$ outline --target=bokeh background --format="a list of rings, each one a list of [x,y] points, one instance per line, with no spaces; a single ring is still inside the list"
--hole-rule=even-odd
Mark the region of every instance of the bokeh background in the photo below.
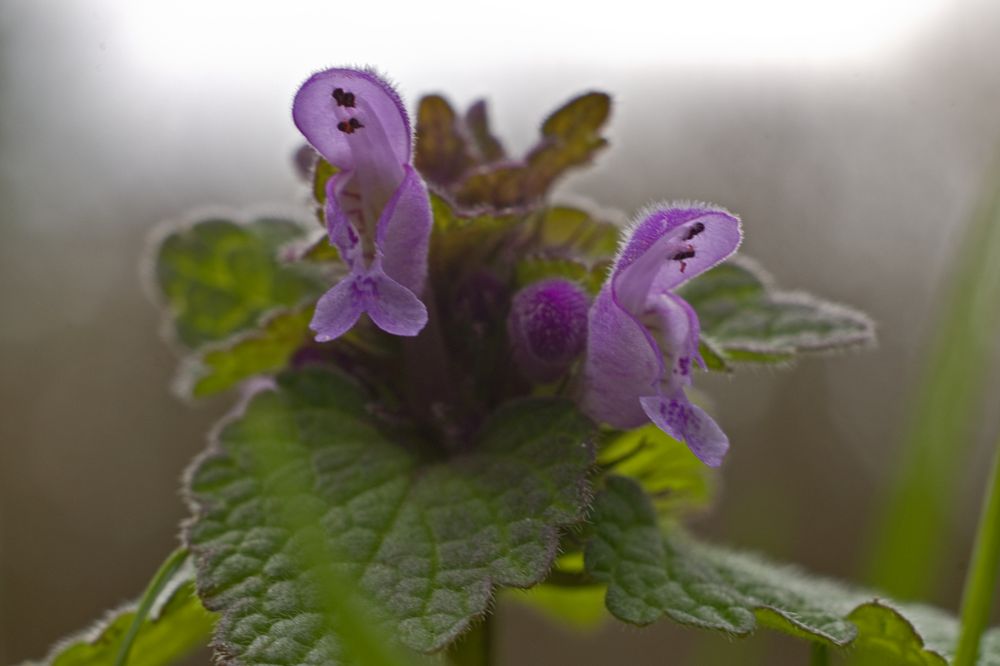
[[[393,3],[364,0],[319,3],[0,1],[0,663],[42,656],[51,642],[138,593],[175,541],[184,509],[177,480],[230,400],[185,405],[169,391],[177,360],[159,335],[159,315],[148,298],[139,267],[148,234],[157,223],[202,206],[304,205],[306,194],[291,170],[290,155],[300,142],[289,114],[291,95],[310,71],[334,64],[374,64],[395,79],[410,106],[425,92],[442,92],[459,105],[488,96],[496,128],[516,150],[530,145],[542,116],[573,94],[592,87],[615,95],[610,147],[592,170],[566,178],[559,196],[588,199],[627,213],[655,200],[681,198],[714,201],[742,215],[747,233],[743,251],[761,261],[784,287],[803,289],[868,311],[880,325],[878,349],[806,359],[789,369],[742,372],[701,381],[733,443],[718,505],[695,526],[699,533],[837,577],[860,577],[880,505],[901,459],[900,441],[936,317],[946,303],[948,278],[962,262],[958,241],[984,190],[1000,141],[1000,5],[991,1],[752,2],[658,3],[654,13],[636,3]],[[725,639],[663,625],[641,630],[612,625],[582,637],[524,610],[502,603],[498,647],[501,664],[805,664],[807,646],[781,638]],[[955,448],[962,459],[942,562],[928,584],[928,601],[956,610],[1000,404],[995,380],[969,442]]]

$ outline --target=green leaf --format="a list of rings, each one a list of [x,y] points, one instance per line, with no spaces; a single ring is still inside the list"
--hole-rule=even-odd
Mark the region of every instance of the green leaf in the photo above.
[[[548,251],[596,261],[608,261],[616,254],[621,230],[618,226],[595,218],[588,212],[568,206],[553,206],[545,210],[539,225],[539,244]]]
[[[293,307],[321,292],[325,284],[313,273],[281,263],[277,255],[279,248],[302,235],[303,227],[291,221],[271,218],[260,218],[245,224],[222,219],[208,219],[174,231],[163,239],[158,249],[155,266],[156,282],[179,340],[190,348],[221,340],[256,325],[263,314],[278,308]]]
[[[717,478],[713,471],[696,458],[687,446],[671,437],[655,426],[651,424],[631,431],[620,433],[602,446],[599,452],[597,462],[609,472],[634,479],[653,499],[655,507],[660,516],[673,515],[707,507],[713,498]]]
[[[686,299],[698,313],[703,338],[714,354],[712,366],[719,362],[776,363],[791,360],[797,353],[827,350],[874,341],[874,326],[871,320],[861,312],[796,292],[782,292],[771,287],[769,277],[747,260],[734,260],[716,267],[679,288],[678,293]]]
[[[334,166],[320,156],[316,161],[313,171],[312,178],[313,199],[321,206],[326,202],[326,186],[330,178],[341,170]]]
[[[503,159],[507,155],[500,141],[492,134],[488,117],[487,104],[485,100],[479,100],[470,106],[465,116],[465,122],[475,149],[478,154],[478,163],[485,164]]]
[[[893,603],[868,591],[846,587],[829,580],[807,575],[793,567],[772,564],[761,558],[699,543],[676,528],[659,525],[652,503],[635,481],[611,475],[593,504],[593,535],[585,550],[586,568],[595,579],[608,583],[606,606],[618,618],[634,624],[648,624],[664,616],[683,624],[745,636],[760,625],[831,646],[851,646],[899,664],[919,666],[947,666],[957,638],[958,626],[954,619],[932,608]],[[982,666],[1000,664],[1000,628],[988,633],[979,662]]]
[[[434,225],[430,242],[429,261],[431,276],[438,288],[435,293],[447,291],[463,281],[468,272],[481,270],[483,265],[489,265],[496,255],[505,248],[512,234],[517,233],[523,220],[519,216],[482,214],[469,216],[459,215],[444,198],[432,194],[430,198],[434,221]]]
[[[590,270],[582,263],[569,259],[565,259],[542,257],[530,257],[518,262],[515,268],[515,284],[520,288],[542,280],[552,278],[561,278],[577,282],[592,293],[596,293],[595,286],[595,280]],[[596,286],[599,289],[599,282]]]
[[[715,371],[726,372],[730,370],[722,350],[717,348],[712,340],[705,338],[702,334],[699,344],[699,351],[705,364],[706,369],[710,371]]]
[[[163,666],[177,662],[195,650],[208,644],[217,616],[205,610],[194,591],[194,568],[189,564],[181,568],[158,596],[135,637],[128,662],[129,666]],[[114,664],[123,640],[135,618],[136,604],[132,603],[115,610],[89,630],[59,643],[46,658],[45,663],[51,666],[110,666]]]
[[[500,210],[523,207],[533,202],[526,182],[528,170],[526,166],[516,166],[504,163],[473,172],[458,185],[454,195],[456,202],[462,206],[472,209],[488,208]]]
[[[612,224],[595,219],[587,212],[572,207],[556,206],[546,209],[537,220],[535,235],[531,238],[533,246],[538,248],[537,253],[527,257],[518,262],[515,269],[515,281],[518,286],[524,286],[542,279],[559,277],[576,281],[594,295],[598,292],[606,279],[610,262],[616,251],[620,228]]]
[[[548,117],[542,127],[543,140],[527,157],[531,176],[532,186],[542,193],[566,170],[589,163],[597,152],[607,146],[607,140],[599,135],[610,114],[611,100],[606,93],[590,92],[573,99]]]
[[[514,589],[506,591],[503,596],[515,603],[526,606],[573,629],[582,630],[592,630],[604,623],[609,617],[604,605],[605,587],[600,585],[564,586],[545,584],[541,584],[526,590]]]
[[[429,95],[422,98],[419,103],[416,121],[416,142],[414,158],[414,166],[431,182],[446,186],[458,180],[473,163],[461,127],[461,122],[448,102],[440,95]]]
[[[340,255],[338,249],[334,245],[330,243],[328,235],[325,230],[304,240],[297,255],[301,260],[310,262],[321,263],[340,263]]]
[[[589,163],[597,152],[608,144],[599,134],[610,113],[610,97],[603,93],[591,92],[572,100],[549,116],[543,124],[541,141],[531,150],[521,164],[503,164],[473,171],[458,186],[454,194],[459,205],[470,207],[486,206],[496,209],[517,208],[533,204],[545,196],[556,180],[568,170]]]
[[[253,376],[279,371],[287,365],[294,352],[312,337],[309,327],[313,312],[313,307],[300,309],[276,311],[261,321],[261,327],[207,348],[203,353],[189,361],[180,378],[179,385],[181,392],[195,397],[204,397],[224,391]]]
[[[312,583],[317,573],[329,571],[351,582],[388,618],[401,643],[424,653],[442,648],[489,609],[494,586],[529,587],[544,578],[554,559],[559,527],[580,521],[589,494],[585,477],[591,461],[592,426],[568,401],[535,399],[513,403],[499,410],[461,456],[423,460],[415,452],[428,446],[409,431],[388,429],[368,409],[366,395],[349,379],[317,367],[280,375],[276,389],[256,394],[240,416],[223,429],[216,444],[190,474],[190,494],[198,513],[186,536],[199,564],[199,591],[207,606],[222,613],[216,642],[240,664],[294,664],[310,655],[311,663],[338,663],[338,645],[344,641],[342,620],[326,620]],[[297,555],[306,537],[321,540],[319,564],[306,567]],[[297,526],[293,518],[307,513],[318,518]]]

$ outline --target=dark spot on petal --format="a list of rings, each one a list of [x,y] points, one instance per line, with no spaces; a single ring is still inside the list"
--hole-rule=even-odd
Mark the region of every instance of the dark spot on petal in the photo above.
[[[355,108],[355,95],[350,92],[345,92],[342,88],[338,88],[334,89],[331,95],[340,107]]]
[[[353,117],[346,121],[341,121],[337,124],[337,128],[342,132],[348,134],[353,134],[356,130],[364,127],[357,118]]]
[[[690,247],[685,249],[678,252],[671,256],[671,260],[678,261],[682,261],[694,257],[696,253],[694,249]]]
[[[700,222],[695,222],[688,230],[683,239],[686,241],[690,240],[704,231],[705,227],[704,223]]]

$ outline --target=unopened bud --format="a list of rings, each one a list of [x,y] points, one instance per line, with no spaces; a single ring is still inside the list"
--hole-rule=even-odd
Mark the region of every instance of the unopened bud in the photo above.
[[[541,281],[525,288],[515,295],[507,323],[514,359],[522,373],[529,379],[539,382],[553,381],[566,372],[585,346],[587,331],[588,296],[582,288],[569,280],[554,278]]]

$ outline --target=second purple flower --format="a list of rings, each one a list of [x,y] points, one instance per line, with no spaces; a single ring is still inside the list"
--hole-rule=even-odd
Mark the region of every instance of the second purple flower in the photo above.
[[[709,415],[688,400],[683,389],[691,383],[692,362],[702,362],[698,350],[700,331],[698,317],[690,305],[671,290],[734,254],[742,239],[739,219],[721,208],[691,204],[672,204],[652,210],[629,230],[609,276],[590,310],[583,401],[584,410],[594,418],[618,428],[634,428],[649,420],[668,434],[686,443],[695,455],[709,466],[719,466],[728,448],[728,438]]]

